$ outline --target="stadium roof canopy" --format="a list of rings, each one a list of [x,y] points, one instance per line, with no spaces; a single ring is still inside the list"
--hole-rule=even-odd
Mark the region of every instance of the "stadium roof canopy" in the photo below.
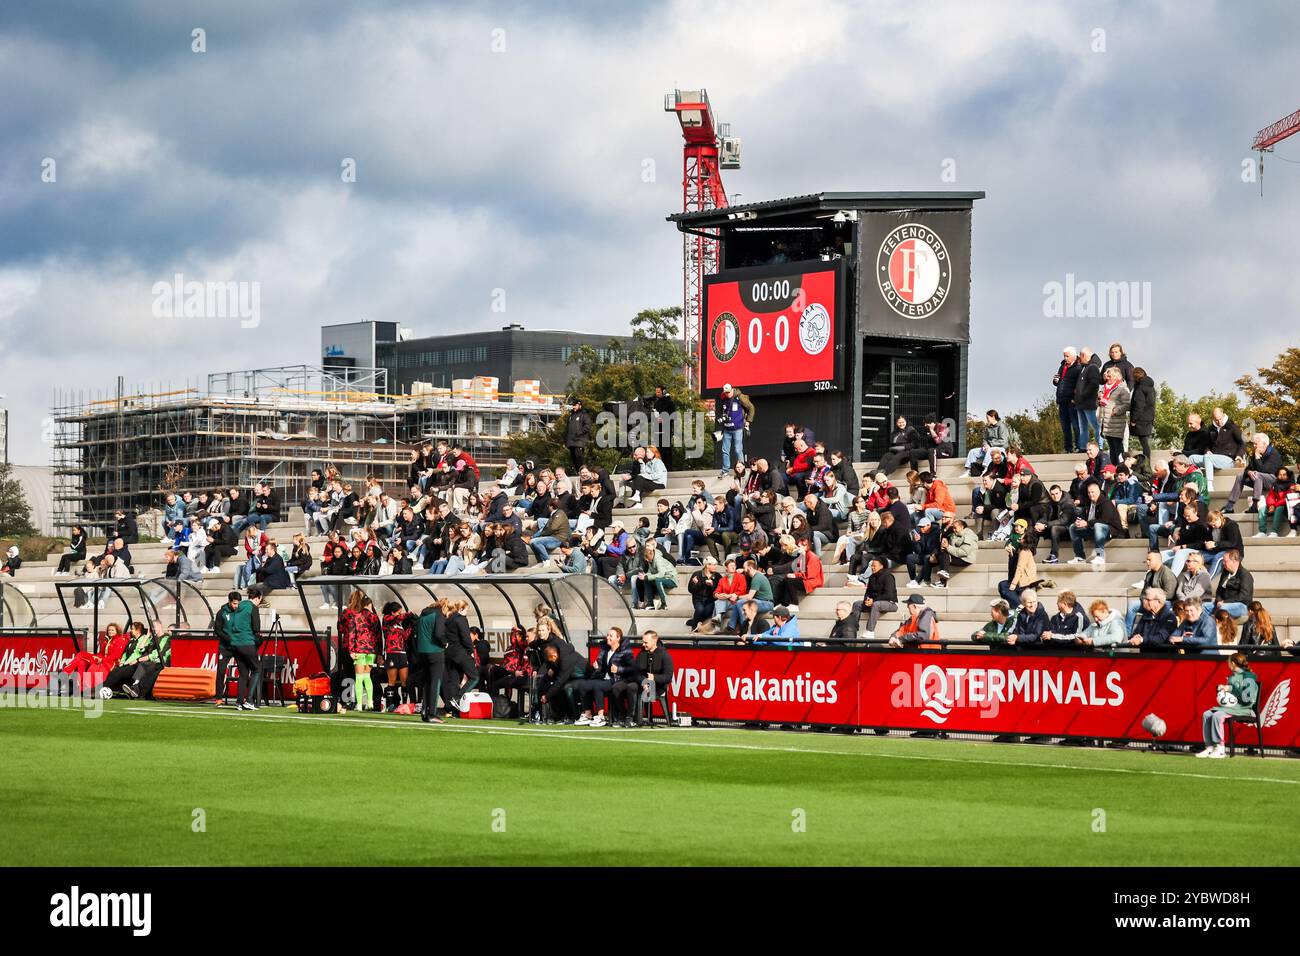
[[[742,214],[753,213],[755,218],[762,216],[814,215],[821,212],[832,213],[843,210],[862,209],[896,210],[902,208],[925,210],[960,209],[970,208],[974,201],[985,197],[984,191],[848,191],[844,192],[824,192],[698,211],[677,213],[667,216],[667,220],[682,225],[701,227],[723,226],[733,222]]]

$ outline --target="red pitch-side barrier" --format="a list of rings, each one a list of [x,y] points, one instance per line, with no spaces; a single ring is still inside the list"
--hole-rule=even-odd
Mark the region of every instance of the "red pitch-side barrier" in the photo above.
[[[51,675],[59,673],[83,647],[83,633],[70,635],[65,631],[60,632],[28,629],[13,631],[0,631],[0,686],[29,688],[47,686]]]
[[[1016,652],[944,650],[932,652],[874,648],[850,650],[675,646],[668,644],[674,663],[673,698],[678,710],[700,720],[785,723],[998,734],[1089,737],[1151,741],[1151,735],[1141,727],[1145,716],[1154,713],[1167,723],[1164,741],[1195,743],[1202,741],[1201,713],[1215,704],[1216,687],[1227,680],[1227,658],[1216,655],[1085,655],[1036,650]],[[1292,676],[1300,676],[1300,660],[1252,659],[1250,667],[1260,677],[1265,746],[1300,748],[1300,714],[1290,700]],[[1241,741],[1255,742],[1254,729],[1243,730]]]
[[[51,675],[60,673],[82,647],[79,634],[76,640],[65,632],[0,632],[0,686],[46,687]],[[313,675],[327,669],[322,654],[310,634],[288,633],[277,644],[268,638],[258,650],[263,655],[276,654],[286,660],[279,673],[286,699],[291,696],[293,681],[299,677]],[[172,666],[215,669],[218,651],[216,638],[212,636],[180,634],[172,639]]]

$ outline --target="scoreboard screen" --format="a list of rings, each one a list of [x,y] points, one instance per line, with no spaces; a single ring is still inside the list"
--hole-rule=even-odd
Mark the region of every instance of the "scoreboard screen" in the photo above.
[[[841,339],[844,277],[843,260],[809,261],[724,271],[706,278],[700,363],[702,392],[717,392],[727,383],[754,394],[837,390],[842,386],[843,346]]]

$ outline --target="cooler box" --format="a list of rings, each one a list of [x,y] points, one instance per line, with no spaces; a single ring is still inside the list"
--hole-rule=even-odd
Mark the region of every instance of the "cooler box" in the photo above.
[[[493,715],[493,700],[487,693],[479,691],[472,691],[462,696],[459,709],[461,719],[491,719]]]

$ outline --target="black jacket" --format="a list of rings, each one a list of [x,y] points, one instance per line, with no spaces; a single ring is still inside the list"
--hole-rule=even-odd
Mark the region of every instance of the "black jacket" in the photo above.
[[[1139,436],[1150,436],[1154,430],[1156,403],[1157,399],[1154,381],[1147,375],[1133,384],[1129,413],[1130,429],[1133,434]]]
[[[1271,476],[1275,476],[1282,463],[1281,455],[1275,446],[1270,444],[1262,456],[1256,456],[1253,452],[1246,461],[1245,470],[1259,472]]]
[[[1076,359],[1070,366],[1066,366],[1063,359],[1053,380],[1056,387],[1056,400],[1058,404],[1064,405],[1073,403],[1080,372],[1081,363]]]
[[[886,568],[875,574],[870,575],[866,582],[864,598],[879,602],[890,602],[897,603],[897,586],[893,573]]]
[[[855,603],[854,608],[844,620],[836,620],[829,635],[829,641],[849,641],[858,639],[860,624],[860,611],[861,605]]]
[[[852,495],[857,496],[860,491],[860,480],[852,463],[846,458],[840,461],[838,465],[833,466],[832,470],[840,484],[848,490]]]
[[[137,522],[135,516],[128,513],[116,522],[113,536],[122,538],[125,544],[129,545],[138,543],[139,539]]]
[[[589,412],[584,408],[570,413],[566,424],[565,437],[565,446],[570,447],[585,447],[590,440],[593,421]]]
[[[673,662],[666,648],[661,645],[652,652],[643,647],[637,653],[634,666],[637,673],[640,677],[653,676],[657,684],[662,685],[671,682],[673,674]]]
[[[269,589],[278,589],[289,588],[291,584],[284,562],[279,554],[275,553],[256,571],[256,578],[260,584]]]
[[[1091,361],[1081,367],[1075,388],[1074,403],[1076,408],[1087,410],[1096,410],[1099,402],[1099,390],[1102,382],[1100,362],[1095,354]]]
[[[870,550],[885,557],[892,566],[902,562],[913,550],[913,544],[909,532],[896,523],[889,528],[882,528],[871,541]]]
[[[1239,566],[1236,575],[1229,575],[1225,567],[1221,573],[1215,596],[1216,602],[1229,603],[1241,603],[1248,606],[1253,599],[1253,575],[1243,566]]]
[[[1029,483],[1019,489],[1018,505],[1015,514],[1016,518],[1024,518],[1032,525],[1037,522],[1046,520],[1050,513],[1052,502],[1042,481],[1035,477]]]
[[[1245,454],[1246,445],[1243,434],[1235,422],[1228,420],[1222,429],[1212,422],[1208,430],[1211,437],[1210,452],[1233,458],[1241,457]]]
[[[522,538],[517,534],[511,534],[503,541],[499,542],[498,546],[505,552],[505,562],[507,570],[514,570],[527,566],[529,561],[529,551]]]
[[[1110,526],[1113,537],[1122,537],[1125,532],[1118,510],[1113,502],[1102,496],[1097,501],[1093,512],[1093,503],[1086,498],[1083,502],[1080,509],[1080,517],[1088,521],[1090,527],[1097,523],[1103,523]],[[1088,520],[1091,512],[1092,519]]]

